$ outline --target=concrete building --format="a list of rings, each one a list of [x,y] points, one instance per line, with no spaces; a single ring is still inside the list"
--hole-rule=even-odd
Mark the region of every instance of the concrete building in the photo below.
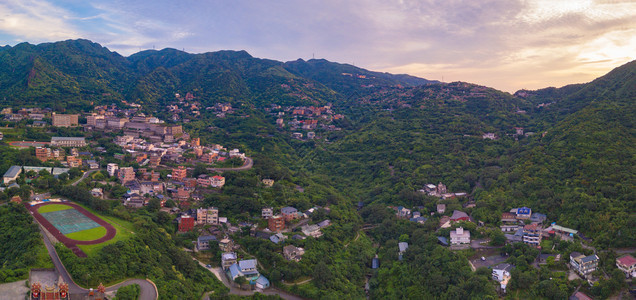
[[[51,146],[66,147],[83,147],[87,145],[87,144],[84,137],[52,137],[51,140]]]
[[[273,232],[278,232],[282,231],[285,227],[285,220],[282,216],[276,215],[278,216],[273,216],[268,219],[268,228]]]
[[[184,166],[180,166],[177,168],[173,168],[172,171],[172,179],[176,181],[182,181],[187,175],[187,170]]]
[[[108,173],[110,177],[115,176],[119,168],[117,164],[113,163],[108,163],[107,166],[107,173]]]
[[[586,256],[580,253],[576,252],[572,252],[570,255],[570,265],[572,269],[585,278],[591,273],[597,269],[599,259],[597,255],[593,254],[589,256]]]
[[[465,230],[461,227],[460,227],[455,230],[450,232],[451,245],[468,244],[470,243],[470,232],[466,230]]]
[[[23,169],[19,166],[11,166],[3,176],[3,181],[5,185],[17,180]]]
[[[123,167],[119,169],[118,174],[118,178],[121,182],[123,184],[135,180],[135,173],[133,167]]]
[[[633,256],[629,255],[625,255],[616,259],[616,265],[618,269],[625,273],[626,277],[636,277],[636,260]]]
[[[201,208],[197,209],[197,224],[205,224],[218,225],[219,223],[219,211],[217,207],[210,207],[208,208]]]
[[[532,224],[525,225],[523,228],[523,241],[524,243],[534,247],[540,247],[540,245],[542,237],[542,226],[536,223],[532,223]]]
[[[223,187],[225,183],[225,178],[221,176],[217,175],[212,177],[211,178],[210,186],[220,188],[218,187]]]
[[[263,208],[262,211],[262,218],[267,219],[271,218],[273,215],[273,208],[269,207],[271,208]]]
[[[194,218],[188,215],[182,215],[179,220],[178,223],[178,231],[180,232],[184,232],[191,231],[194,227]]]
[[[75,114],[60,114],[52,113],[52,125],[56,127],[65,127],[78,126],[78,119],[79,115]]]

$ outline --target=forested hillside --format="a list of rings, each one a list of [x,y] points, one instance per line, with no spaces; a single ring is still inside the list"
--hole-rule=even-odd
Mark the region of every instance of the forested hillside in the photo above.
[[[303,211],[317,205],[330,208],[317,214],[333,222],[322,239],[295,242],[308,250],[301,263],[282,260],[282,247],[240,232],[239,243],[258,258],[267,276],[275,283],[311,278],[306,285],[278,285],[304,297],[363,298],[365,281],[369,283],[371,298],[496,298],[496,291],[489,283],[489,270],[480,269],[473,273],[467,259],[471,252],[453,252],[437,244],[437,237],[450,231],[438,231],[440,214],[433,215],[423,225],[397,218],[387,206],[403,206],[419,209],[427,218],[441,200],[419,191],[427,184],[445,183],[449,192],[464,192],[467,196],[444,200],[447,214],[458,208],[468,213],[476,223],[461,223],[480,238],[503,238],[500,227],[502,213],[524,205],[546,214],[549,221],[578,230],[599,250],[621,247],[636,247],[636,157],[635,138],[636,62],[631,62],[590,83],[511,94],[464,82],[442,83],[414,77],[374,72],[348,65],[319,60],[284,62],[255,58],[244,51],[222,51],[195,55],[172,49],[144,51],[126,58],[90,41],[78,40],[38,45],[23,44],[0,48],[0,100],[3,107],[49,107],[59,112],[88,112],[94,105],[140,103],[140,111],[174,123],[183,120],[184,130],[204,143],[225,145],[228,149],[239,148],[255,160],[253,170],[225,174],[228,184],[223,190],[204,195],[203,205],[217,206],[233,220],[250,221],[262,208],[290,205]],[[539,250],[508,246],[512,261],[521,265],[511,283],[512,288],[531,290],[527,297],[562,299],[576,289],[575,283],[551,282],[550,272],[537,271],[529,267]],[[147,257],[161,262],[159,270],[137,269],[132,275],[150,272],[152,276],[171,275],[159,287],[163,292],[175,287],[179,273],[193,268],[180,254]],[[155,220],[143,220],[139,226],[151,229],[125,244],[114,245],[89,264],[104,265],[118,251],[157,243]],[[306,137],[310,130],[301,126],[310,119],[302,114],[309,107],[324,107],[331,114],[313,117],[329,125],[315,130],[316,138],[298,138],[299,133]],[[5,146],[3,166],[34,161],[33,157]],[[197,115],[166,110],[167,105],[196,106]],[[411,245],[401,261],[397,259],[397,242],[407,242]],[[182,295],[198,295],[203,286],[178,287]],[[381,266],[369,280],[370,260],[377,254]],[[164,253],[177,252],[180,241],[166,241]],[[191,94],[197,104],[175,101],[177,94]],[[580,244],[562,243],[554,249],[580,251]],[[214,105],[230,104],[232,113],[214,111]],[[266,178],[277,181],[272,188],[263,188],[259,180]],[[74,260],[72,273],[81,274],[83,260]],[[100,145],[112,144],[112,137],[96,139]],[[119,265],[128,265],[135,257],[120,258]],[[109,279],[117,279],[114,269]],[[193,170],[204,174],[204,167]]]

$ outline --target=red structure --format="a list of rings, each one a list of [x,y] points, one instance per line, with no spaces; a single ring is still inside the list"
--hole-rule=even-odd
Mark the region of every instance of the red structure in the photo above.
[[[178,231],[181,232],[186,232],[191,231],[194,227],[194,218],[188,215],[183,215],[179,220],[178,227]]]
[[[278,232],[282,231],[285,227],[285,219],[279,215],[271,217],[268,220],[268,228],[273,232]]]

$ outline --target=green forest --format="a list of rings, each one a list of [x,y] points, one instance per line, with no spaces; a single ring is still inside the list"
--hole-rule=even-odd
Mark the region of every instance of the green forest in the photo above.
[[[566,299],[578,288],[602,300],[627,287],[614,265],[618,248],[636,248],[636,134],[635,130],[636,62],[628,63],[589,83],[512,94],[464,82],[443,83],[414,77],[372,72],[349,65],[317,60],[284,62],[255,58],[243,50],[193,54],[171,49],[144,51],[125,58],[91,41],[78,40],[38,45],[24,44],[0,49],[0,104],[4,107],[49,107],[58,112],[88,113],[94,105],[106,104],[127,107],[124,101],[142,104],[140,111],[169,121],[174,114],[164,108],[175,101],[175,94],[193,93],[202,107],[200,115],[183,124],[185,131],[205,144],[222,144],[229,149],[238,148],[255,161],[252,170],[223,173],[227,185],[221,190],[205,194],[199,206],[216,206],[231,223],[258,222],[263,207],[293,206],[303,212],[315,206],[324,207],[310,221],[332,220],[323,237],[277,244],[252,236],[246,227],[233,236],[246,256],[257,258],[266,277],[278,288],[309,299],[362,299],[368,295],[371,299],[493,299],[502,297],[487,268],[472,269],[469,261],[479,255],[473,250],[452,251],[438,243],[438,236],[448,236],[449,229],[437,230],[441,214],[430,215],[439,203],[447,204],[446,216],[459,209],[469,214],[476,223],[462,223],[476,238],[491,239],[498,255],[515,266],[507,295],[513,299]],[[140,210],[128,210],[116,201],[99,201],[90,196],[88,185],[69,186],[70,178],[80,175],[76,169],[68,176],[56,179],[45,175],[35,183],[37,190],[48,189],[107,215],[134,223],[135,236],[107,246],[88,258],[78,258],[61,245],[57,248],[71,275],[91,285],[134,277],[148,277],[156,283],[163,299],[197,299],[205,292],[215,290],[215,295],[230,297],[226,288],[209,272],[198,266],[181,248],[191,248],[194,236],[177,234],[171,215],[158,211],[156,203]],[[518,244],[506,245],[500,229],[502,213],[524,205],[547,215],[547,220],[581,232],[572,242],[549,239],[541,250]],[[19,227],[20,243],[3,228],[2,259],[2,282],[25,277],[25,269],[45,263],[32,259],[42,246],[29,216],[18,217],[22,208],[9,205],[1,207],[2,226]],[[580,243],[593,247],[601,259],[600,280],[591,286],[580,280],[567,280],[567,262],[533,266],[538,254],[594,253]],[[345,118],[319,121],[334,127],[316,127],[316,139],[292,138],[294,131],[306,134],[308,130],[275,125],[278,118],[305,121],[304,117],[292,116],[293,107],[326,106]],[[85,135],[105,149],[103,165],[119,150],[110,137],[68,129],[38,130],[23,120],[6,133],[11,140],[24,133],[31,139],[48,140],[52,135],[73,136]],[[13,165],[44,165],[29,152],[0,144],[0,172]],[[443,200],[420,192],[424,185],[441,183],[452,192],[467,196]],[[396,217],[393,208],[399,205],[419,211],[428,219],[423,225]],[[284,260],[280,252],[288,243],[307,250],[300,262]],[[29,196],[30,189],[25,186],[0,193],[0,200],[6,201],[15,195]],[[229,102],[234,112],[220,118],[210,106]],[[410,244],[401,261],[398,257],[398,242]],[[203,166],[189,165],[196,175],[210,173]],[[272,188],[262,186],[261,179],[275,179]],[[371,261],[377,255],[379,268],[371,269]],[[496,138],[483,138],[486,132]]]

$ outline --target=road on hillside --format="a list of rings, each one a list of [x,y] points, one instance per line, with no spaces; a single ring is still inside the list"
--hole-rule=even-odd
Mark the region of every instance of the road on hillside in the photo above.
[[[86,178],[91,174],[100,170],[96,170],[94,169],[92,170],[86,171],[81,178],[80,178],[71,184],[74,186],[76,186],[80,182]]]
[[[57,272],[69,286],[69,293],[76,294],[88,293],[88,290],[79,286],[74,282],[61,261],[54,247],[50,241],[46,233],[40,228],[41,233],[45,244]],[[114,292],[120,287],[138,283],[140,287],[140,295],[139,299],[144,300],[154,300],[158,299],[158,293],[154,285],[147,280],[137,279],[130,279],[106,288],[106,292]]]
[[[233,168],[207,168],[208,171],[224,172],[225,171],[239,171],[251,169],[253,166],[253,161],[251,158],[247,157],[245,157],[245,161],[243,165],[239,167]]]

